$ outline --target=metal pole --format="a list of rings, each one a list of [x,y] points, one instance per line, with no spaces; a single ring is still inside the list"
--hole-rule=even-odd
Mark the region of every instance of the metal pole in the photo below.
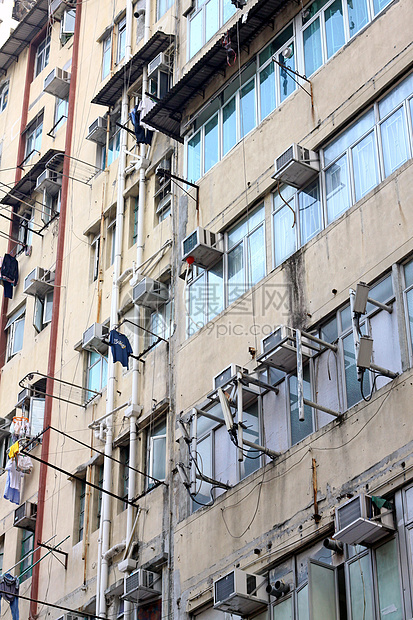
[[[373,299],[369,297],[367,298],[367,302],[371,303],[373,305],[381,309],[386,311],[391,314],[393,310],[393,308]]]
[[[302,354],[301,337],[301,333],[299,329],[296,329],[296,341],[297,363],[297,401],[299,417],[299,421],[305,421],[304,395],[303,394],[303,375]]]
[[[395,372],[393,372],[389,370],[374,364],[370,364],[370,369],[374,370],[387,377],[393,379],[400,375],[399,374]]]
[[[193,412],[192,430],[191,449],[192,458],[191,467],[191,476],[190,489],[191,495],[196,495],[196,467],[194,459],[196,459],[197,453],[197,419],[198,413],[196,409],[194,409]]]
[[[238,461],[241,462],[244,460],[243,445],[243,429],[242,425],[243,419],[243,387],[241,379],[242,379],[242,373],[238,371],[237,376],[237,404],[238,440]]]
[[[338,417],[341,415],[340,413],[330,409],[329,408],[304,398],[303,401],[304,404],[313,408],[320,410],[336,417]]]
[[[273,451],[267,448],[249,441],[250,440],[243,439],[243,444],[256,450],[262,452],[268,456],[272,458],[277,458],[282,453]]]
[[[351,315],[353,334],[354,344],[355,358],[355,362],[357,363],[359,347],[360,340],[359,336],[357,320],[354,312],[355,292],[353,289],[349,289],[350,305]],[[361,382],[363,373],[357,367],[357,378]]]
[[[315,336],[304,331],[300,332],[305,338],[321,345],[335,352],[337,352],[338,348],[336,345],[333,345]]]

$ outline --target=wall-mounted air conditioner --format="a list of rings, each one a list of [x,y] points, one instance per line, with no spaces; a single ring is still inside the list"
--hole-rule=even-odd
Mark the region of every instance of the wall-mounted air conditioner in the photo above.
[[[58,172],[49,169],[45,169],[37,178],[35,187],[35,191],[40,192],[46,191],[49,195],[56,195],[60,191],[62,183],[62,174]]]
[[[335,509],[335,533],[333,538],[345,543],[352,545],[362,544],[367,545],[372,544],[379,540],[395,529],[394,526],[394,520],[392,511],[384,507],[379,509],[373,501],[371,496],[361,493]]]
[[[22,408],[30,403],[30,399],[32,394],[32,390],[29,388],[25,388],[18,392],[18,394],[16,406],[18,408]]]
[[[142,569],[138,569],[126,577],[124,584],[124,599],[133,602],[157,598],[161,595],[162,589],[162,583],[161,576],[154,572]]]
[[[109,336],[109,328],[106,326],[98,323],[94,323],[83,333],[82,342],[82,348],[85,350],[89,350],[91,351],[96,350],[103,354],[107,351],[108,347],[107,343],[102,341]]]
[[[35,530],[37,511],[37,504],[33,503],[29,501],[26,501],[15,510],[14,517],[13,526],[18,527],[33,531]]]
[[[220,579],[215,580],[213,585],[214,593],[214,609],[241,615],[250,615],[262,607],[268,605],[268,594],[266,593],[267,579],[264,577],[249,573],[239,569],[235,569]]]
[[[150,62],[148,64],[148,77],[150,78],[156,74],[158,70],[169,72],[169,65],[165,53],[161,52]]]
[[[275,159],[275,172],[272,178],[297,188],[302,188],[316,176],[319,171],[319,158],[317,153],[294,143],[283,153],[279,157]]]
[[[53,95],[61,99],[65,99],[69,96],[70,82],[70,73],[59,68],[55,67],[51,73],[45,78],[43,91]]]
[[[287,373],[293,371],[296,367],[297,363],[296,340],[296,330],[286,325],[280,325],[274,332],[262,340],[261,344],[262,348],[262,353],[257,359],[257,361],[273,367]],[[311,357],[311,351],[307,346],[302,346],[302,356],[304,362]]]
[[[133,287],[132,294],[133,302],[139,306],[145,306],[151,308],[155,308],[165,304],[169,298],[169,291],[167,286],[160,282],[145,276],[137,285]]]
[[[88,132],[86,139],[94,142],[103,146],[106,142],[107,126],[107,120],[103,117],[97,117],[89,127]]]
[[[43,296],[53,288],[54,276],[55,276],[54,272],[44,269],[40,267],[36,267],[24,278],[23,293],[30,295]]]
[[[198,227],[182,241],[182,260],[192,263],[202,268],[209,268],[222,256],[223,252],[221,248],[222,244],[222,240],[215,234],[201,227]]]
[[[220,387],[223,389],[233,380],[236,378],[238,371],[248,375],[248,370],[236,364],[232,364],[223,370],[213,378],[213,389],[216,390]]]
[[[83,620],[84,616],[79,615],[72,613],[66,613],[56,619],[59,620]]]

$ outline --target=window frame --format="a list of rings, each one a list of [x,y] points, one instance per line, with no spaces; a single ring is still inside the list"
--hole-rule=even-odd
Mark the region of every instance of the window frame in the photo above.
[[[165,481],[167,474],[167,444],[168,440],[167,433],[168,428],[167,417],[164,417],[151,424],[146,429],[146,470],[149,476],[158,480]],[[156,455],[154,449],[154,443],[159,440],[165,442],[164,464],[163,464],[165,475],[161,479],[154,475],[155,466],[154,459]],[[152,489],[156,483],[150,478],[146,477],[146,490],[148,491]],[[164,427],[164,432],[158,434],[158,430],[163,430]]]
[[[7,79],[0,84],[0,114],[7,106],[8,102],[8,98],[10,87],[10,79]]]
[[[117,27],[117,33],[116,56],[116,61],[118,65],[124,60],[126,53],[126,15],[118,22]]]
[[[9,318],[6,324],[5,329],[7,333],[7,352],[6,357],[7,361],[8,361],[23,349],[24,343],[24,334],[25,320],[26,306],[24,305],[13,313]],[[22,329],[22,333],[21,337],[22,341],[22,345],[20,349],[15,349],[16,343],[15,344],[16,335],[18,328]]]
[[[92,252],[92,257],[91,255],[92,263],[92,282],[98,281],[100,266],[100,249],[101,239],[100,232],[92,237],[92,242],[91,240],[90,245]]]
[[[41,149],[43,129],[43,112],[35,118],[25,129],[25,153],[24,158],[22,163],[27,164],[31,160],[35,153],[40,153]]]
[[[108,32],[110,33],[102,39],[102,62],[101,79],[103,80],[110,75],[112,68],[112,32]]]
[[[22,559],[30,553],[33,552],[34,546],[34,532],[24,529],[23,528],[21,538],[21,551],[19,567],[19,579],[20,583],[22,583],[32,576],[32,572],[33,558],[33,554],[29,555],[26,559]],[[22,575],[27,569],[27,571],[22,577]]]
[[[108,357],[107,353],[103,355],[97,351],[87,351],[86,383],[86,395],[91,390],[98,392],[102,392],[106,388],[107,384]],[[98,366],[100,364],[99,375],[99,385],[98,390],[90,384],[91,376],[91,371]],[[99,356],[92,362],[92,354]],[[106,364],[106,373],[105,370],[105,362]]]
[[[48,65],[50,56],[51,36],[48,34],[39,44],[37,47],[36,54],[34,72],[34,79],[44,70],[44,68]]]

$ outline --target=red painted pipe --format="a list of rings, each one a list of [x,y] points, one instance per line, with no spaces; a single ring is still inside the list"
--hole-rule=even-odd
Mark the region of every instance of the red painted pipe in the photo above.
[[[82,0],[77,0],[76,11],[75,30],[74,34],[67,124],[66,128],[65,151],[63,170],[61,196],[61,203],[56,261],[54,291],[47,375],[52,378],[47,379],[46,393],[52,394],[53,390],[56,356],[56,347],[59,324],[61,289],[65,236],[70,159],[72,143],[77,80],[80,35]],[[40,467],[38,491],[38,500],[35,537],[35,542],[42,541],[47,477],[47,465],[42,463]],[[39,563],[33,569],[31,589],[31,599],[37,599],[39,587]],[[51,418],[53,399],[47,395],[45,403],[44,428],[51,424]],[[48,458],[50,433],[43,434],[41,458],[47,462]],[[30,606],[30,618],[36,618],[37,610],[37,602],[33,601]],[[40,559],[40,548],[33,556],[33,563]]]

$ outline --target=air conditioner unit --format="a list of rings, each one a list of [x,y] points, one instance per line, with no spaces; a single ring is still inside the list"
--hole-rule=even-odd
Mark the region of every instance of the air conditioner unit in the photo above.
[[[160,282],[145,276],[137,285],[133,287],[132,296],[134,303],[139,306],[145,306],[151,308],[158,307],[165,304],[169,298],[169,291],[167,286]]]
[[[266,365],[271,366],[287,373],[293,371],[297,367],[296,336],[296,330],[290,327],[281,324],[274,332],[262,340],[261,344],[262,348],[262,354],[257,359],[257,361]],[[304,362],[311,357],[311,351],[307,346],[302,346],[302,356]]]
[[[69,96],[70,82],[70,73],[59,68],[55,67],[51,73],[45,78],[43,91],[53,95],[61,99],[65,99]]]
[[[262,607],[268,605],[268,594],[266,593],[267,579],[264,577],[249,573],[239,569],[235,569],[223,577],[214,581],[213,585],[214,595],[214,609],[241,615],[250,615]]]
[[[66,10],[75,8],[76,4],[76,0],[51,0],[49,7],[49,13],[54,19],[59,20],[62,16]]]
[[[18,394],[17,400],[16,407],[21,408],[23,408],[23,406],[28,404],[30,400],[32,394],[32,390],[29,388],[23,388]]]
[[[82,348],[85,350],[89,350],[91,351],[96,350],[103,354],[107,351],[108,347],[107,343],[103,342],[103,339],[108,337],[109,333],[109,328],[106,326],[98,323],[94,323],[83,333],[82,342]]]
[[[49,195],[56,195],[60,191],[62,183],[62,174],[60,173],[46,168],[37,178],[35,187],[35,191],[40,192],[46,191]]]
[[[345,543],[352,545],[362,544],[367,545],[372,544],[379,540],[395,529],[393,516],[392,512],[385,508],[379,509],[373,502],[371,496],[361,493],[335,509],[335,533],[333,538]]]
[[[150,599],[157,598],[161,595],[162,589],[162,583],[160,575],[151,571],[142,569],[138,569],[126,577],[124,584],[124,594],[123,599],[133,602],[137,602]]]
[[[35,530],[37,510],[37,504],[27,501],[15,509],[14,515],[14,519],[13,526],[18,527],[33,531]]]
[[[98,144],[104,145],[106,143],[107,123],[107,119],[103,117],[99,117],[89,126],[88,133],[86,139],[94,142]]]
[[[152,77],[158,70],[162,70],[168,72],[169,70],[169,65],[165,53],[161,52],[150,62],[148,64],[148,77]]]
[[[182,260],[195,264],[195,265],[206,269],[213,265],[221,257],[223,253],[221,249],[221,240],[217,238],[217,235],[201,227],[197,227],[193,232],[182,241]]]
[[[36,267],[24,278],[23,293],[30,295],[43,296],[52,289],[55,275],[53,271],[46,270],[40,267]]]
[[[279,157],[275,159],[275,173],[272,178],[297,188],[302,188],[316,176],[319,171],[319,158],[317,153],[294,143],[283,153]]]
[[[248,370],[236,364],[232,364],[226,368],[213,378],[213,389],[216,390],[220,387],[224,389],[232,380],[236,378],[238,372],[242,372],[244,374],[248,374]]]

